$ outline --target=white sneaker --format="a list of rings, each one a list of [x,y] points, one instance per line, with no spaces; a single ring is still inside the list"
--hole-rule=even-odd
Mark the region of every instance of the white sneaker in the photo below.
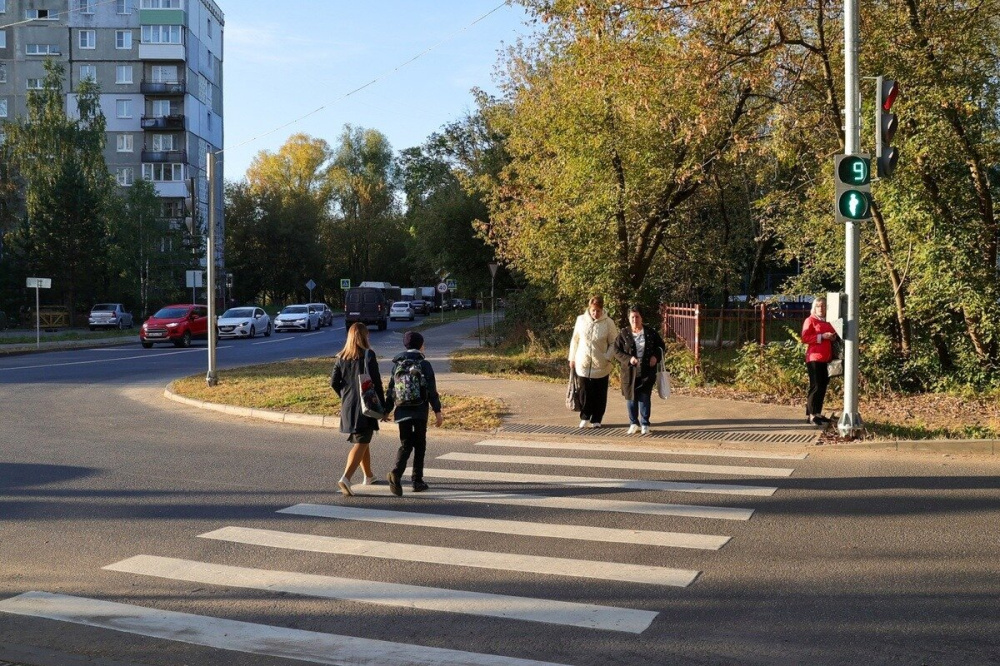
[[[633,424],[629,426],[627,433],[628,435],[632,435],[636,434],[639,430],[639,426]]]
[[[580,421],[579,428],[583,429],[591,427],[589,421],[585,419]]]
[[[649,426],[642,426],[641,429],[641,435],[648,435],[650,431],[650,430]]]
[[[594,428],[599,428],[603,425],[599,422],[594,422],[596,423],[592,423],[591,427]]]

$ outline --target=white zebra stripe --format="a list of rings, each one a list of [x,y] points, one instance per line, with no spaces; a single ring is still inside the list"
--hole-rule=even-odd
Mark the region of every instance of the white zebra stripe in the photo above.
[[[438,456],[438,460],[444,460],[509,464],[527,464],[539,466],[562,466],[618,469],[628,469],[728,475],[774,477],[784,477],[791,476],[795,469],[716,465],[616,460],[568,457],[514,456],[479,454],[471,454],[454,452]]]

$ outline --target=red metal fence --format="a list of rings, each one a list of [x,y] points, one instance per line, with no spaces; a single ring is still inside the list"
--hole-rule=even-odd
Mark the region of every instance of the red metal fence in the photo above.
[[[664,339],[674,339],[682,341],[695,356],[695,369],[700,372],[701,366],[701,350],[712,345],[718,350],[726,346],[738,347],[748,342],[756,342],[762,346],[770,342],[797,339],[797,333],[808,315],[811,304],[807,302],[785,302],[781,303],[731,306],[726,308],[707,308],[699,304],[662,304],[660,310]]]

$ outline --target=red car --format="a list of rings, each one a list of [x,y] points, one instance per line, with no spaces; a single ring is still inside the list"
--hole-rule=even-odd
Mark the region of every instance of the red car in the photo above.
[[[179,347],[189,347],[193,338],[206,339],[208,334],[208,310],[207,305],[188,304],[176,304],[163,307],[149,318],[142,326],[140,330],[140,342],[144,348],[151,348],[155,342],[170,342]]]

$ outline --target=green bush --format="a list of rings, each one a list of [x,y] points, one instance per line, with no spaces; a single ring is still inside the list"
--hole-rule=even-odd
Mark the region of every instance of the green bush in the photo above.
[[[757,393],[775,396],[788,397],[802,395],[804,387],[809,383],[804,358],[805,346],[794,341],[767,343],[762,347],[756,343],[747,343],[739,349],[735,367],[735,384],[740,388]]]

